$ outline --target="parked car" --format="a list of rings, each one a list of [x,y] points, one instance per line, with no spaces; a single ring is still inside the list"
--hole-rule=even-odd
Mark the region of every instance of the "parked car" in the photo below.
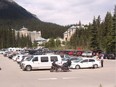
[[[0,54],[4,54],[6,52],[4,50],[0,50]]]
[[[101,67],[101,62],[99,60],[91,58],[83,58],[82,60],[76,61],[77,60],[73,61],[72,62],[72,63],[70,67],[71,68],[79,69],[82,68],[96,68]]]
[[[64,59],[70,59],[71,57],[69,55],[65,54],[60,54],[61,58]]]
[[[83,57],[92,57],[93,56],[93,52],[91,51],[84,51],[82,54]]]
[[[12,57],[12,58],[15,62],[18,56],[18,54]]]
[[[104,54],[104,59],[114,59],[115,60],[116,59],[116,55],[112,53],[108,54]]]
[[[68,55],[74,55],[74,51],[70,51],[69,50]]]
[[[23,70],[31,71],[33,69],[50,69],[53,61],[56,61],[57,64],[62,65],[62,57],[61,59],[60,55],[33,55],[33,57],[26,60],[22,62],[21,66]]]
[[[82,56],[83,51],[74,51],[73,56]]]
[[[21,54],[20,54],[18,55],[17,55],[16,59],[17,63],[20,63],[25,56]]]
[[[28,55],[28,56],[22,58],[22,59],[19,64],[19,65],[22,70],[22,62],[24,61],[28,61],[32,59],[34,57],[32,55]]]

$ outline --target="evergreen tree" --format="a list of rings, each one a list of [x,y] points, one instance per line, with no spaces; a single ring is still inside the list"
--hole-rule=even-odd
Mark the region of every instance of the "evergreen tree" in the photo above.
[[[55,43],[54,38],[50,38],[50,39],[46,44],[45,42],[45,47],[50,48],[54,48],[55,47]]]
[[[28,47],[32,47],[32,44],[31,37],[28,36],[27,39],[28,37]]]
[[[92,27],[91,32],[91,39],[90,46],[92,50],[96,50],[100,48],[99,47],[97,36],[98,36],[97,25],[96,19],[94,18]]]
[[[113,21],[112,20],[112,16],[110,12],[107,12],[104,23],[104,28],[102,34],[103,32],[103,43],[102,41],[104,48],[104,50],[108,50],[108,48],[111,42],[112,35],[111,34]]]
[[[54,38],[51,38],[49,41],[49,46],[52,47],[50,48],[55,47],[55,43]]]
[[[77,48],[75,47],[77,47],[78,39],[77,32],[77,28],[76,31],[71,38],[69,44],[70,42],[71,47]]]
[[[112,30],[111,31],[110,38],[110,42],[108,44],[106,51],[109,53],[116,53],[116,6],[115,6],[113,18],[113,23],[111,28]]]
[[[70,42],[70,46],[75,49],[78,47],[83,47],[84,48],[88,47],[89,39],[89,32],[85,27],[85,25],[83,28],[81,24],[79,24],[79,26],[76,30],[76,31],[71,38],[69,44]],[[86,27],[88,27],[87,25]]]
[[[99,15],[98,18],[96,20],[97,25],[97,29],[98,35],[97,36],[97,40],[99,44],[99,48],[101,48],[102,38],[101,40],[102,37],[101,32],[102,34],[101,23],[101,19]]]
[[[19,32],[17,32],[16,37],[16,46],[19,47],[20,47],[20,37]]]
[[[58,47],[62,46],[61,45],[61,41],[57,38],[55,42],[55,46]]]
[[[36,48],[38,44],[35,40],[32,45],[35,49]]]

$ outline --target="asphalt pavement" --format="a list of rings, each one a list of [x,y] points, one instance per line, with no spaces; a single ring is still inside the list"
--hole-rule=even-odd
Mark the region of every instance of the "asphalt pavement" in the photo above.
[[[7,58],[8,57],[2,57],[4,56],[0,55],[0,68],[1,66],[2,70],[0,70],[0,87],[100,87],[100,85],[102,85],[101,87],[116,87],[116,60],[104,60],[104,66],[103,68],[91,69],[78,69],[80,70],[73,69],[72,68],[70,72],[51,72],[48,70],[42,70],[26,71],[22,71],[17,63],[12,60]]]

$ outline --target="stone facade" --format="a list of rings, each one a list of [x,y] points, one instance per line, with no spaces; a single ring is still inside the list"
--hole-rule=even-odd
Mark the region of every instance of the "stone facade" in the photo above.
[[[70,40],[72,36],[76,31],[76,29],[86,29],[88,28],[83,25],[79,24],[71,26],[68,30],[63,33],[64,37],[63,36],[64,41],[70,41]]]
[[[16,36],[18,32],[21,38],[21,36],[28,36],[28,34],[31,38],[31,41],[34,42],[36,38],[37,39],[39,37],[41,37],[41,31],[36,32],[38,31],[28,31],[28,29],[24,27],[22,28],[18,31],[14,31],[16,32]]]
[[[29,32],[29,34],[31,38],[32,42],[33,42],[39,37],[41,37],[41,31],[36,32],[38,31],[31,31],[33,32]]]
[[[20,36],[28,36],[29,34],[29,32],[27,28],[24,27],[22,28],[18,31]]]
[[[73,26],[71,27],[66,31],[64,33],[64,41],[70,41],[71,38],[74,33],[76,32],[77,26]]]

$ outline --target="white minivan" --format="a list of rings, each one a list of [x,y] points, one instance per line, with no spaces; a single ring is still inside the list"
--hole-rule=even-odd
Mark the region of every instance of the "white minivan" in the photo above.
[[[62,57],[61,59],[60,55],[56,55],[52,54],[54,55],[34,55],[33,57],[29,58],[21,63],[21,67],[23,70],[30,71],[33,69],[50,69],[53,61],[56,61],[57,64],[62,65]]]

